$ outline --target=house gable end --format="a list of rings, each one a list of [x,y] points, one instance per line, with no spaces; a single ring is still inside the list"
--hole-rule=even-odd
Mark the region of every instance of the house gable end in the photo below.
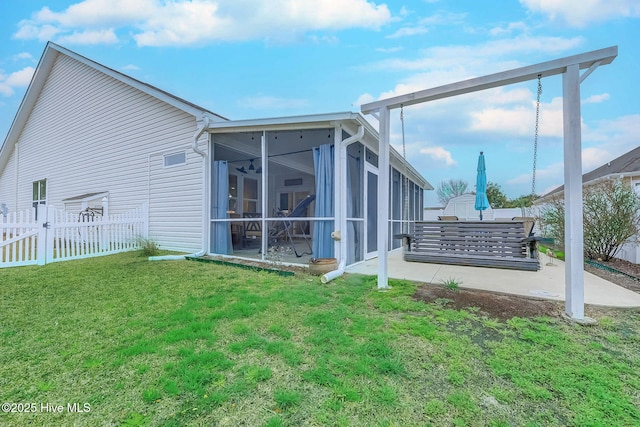
[[[3,171],[26,124],[56,61],[61,56],[66,56],[117,80],[142,92],[193,116],[198,120],[207,116],[211,122],[228,120],[226,118],[173,95],[167,92],[107,67],[51,42],[48,42],[37,66],[33,76],[4,141],[0,149],[0,173]]]

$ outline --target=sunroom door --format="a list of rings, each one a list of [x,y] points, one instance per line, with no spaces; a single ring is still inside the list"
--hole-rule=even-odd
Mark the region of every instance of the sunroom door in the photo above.
[[[378,169],[367,163],[365,165],[365,186],[364,191],[366,211],[365,212],[365,259],[369,259],[377,256],[377,235],[378,213]]]

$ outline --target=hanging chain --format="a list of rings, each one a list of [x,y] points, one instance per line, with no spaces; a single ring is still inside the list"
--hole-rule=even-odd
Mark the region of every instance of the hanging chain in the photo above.
[[[404,183],[405,189],[404,191],[405,195],[404,202],[403,219],[402,224],[403,233],[408,233],[408,221],[409,199],[409,195],[408,193],[409,189],[408,168],[406,160],[405,128],[404,115],[403,106],[401,103],[400,114],[401,125],[402,135],[403,157],[405,160]]]
[[[538,82],[537,95],[536,110],[535,125],[534,144],[533,163],[532,182],[532,186],[531,195],[535,197],[536,191],[536,180],[537,158],[538,143],[539,133],[539,125],[540,103],[542,92],[542,84],[541,79],[542,75],[538,73]]]

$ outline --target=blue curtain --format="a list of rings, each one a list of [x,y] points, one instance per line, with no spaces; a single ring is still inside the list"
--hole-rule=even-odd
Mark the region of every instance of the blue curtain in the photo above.
[[[334,145],[326,144],[319,147],[313,147],[313,154],[315,173],[315,187],[316,191],[315,210],[315,217],[334,217]],[[334,221],[321,221],[316,220],[313,233],[312,244],[312,250],[314,258],[330,258],[334,257],[334,242],[331,237],[331,233],[334,229]]]
[[[211,206],[211,219],[226,219],[229,203],[228,196],[229,179],[228,176],[228,166],[227,161],[214,161],[212,167],[212,183]],[[233,254],[230,223],[228,222],[218,222],[212,221],[211,228],[210,244],[212,253],[221,254]]]

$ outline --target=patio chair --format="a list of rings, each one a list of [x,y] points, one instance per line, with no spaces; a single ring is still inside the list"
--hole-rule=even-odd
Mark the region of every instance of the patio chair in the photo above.
[[[242,245],[243,248],[249,247],[253,245],[257,242],[259,243],[259,239],[261,232],[262,228],[261,227],[261,213],[256,213],[246,212],[242,214],[244,219],[248,218],[254,220],[249,220],[244,222],[243,230]]]
[[[295,220],[289,218],[301,217],[302,215],[306,215],[306,211],[309,206],[315,199],[315,195],[309,195],[304,199],[288,214],[286,214],[280,210],[275,215],[283,218],[276,222],[269,230],[269,241],[273,240],[277,242],[280,239],[285,239],[288,243],[297,257],[301,257],[304,255],[312,255],[312,250],[311,243],[305,232],[302,234],[303,238],[307,244],[310,252],[306,252],[298,253],[293,238],[292,230]]]

